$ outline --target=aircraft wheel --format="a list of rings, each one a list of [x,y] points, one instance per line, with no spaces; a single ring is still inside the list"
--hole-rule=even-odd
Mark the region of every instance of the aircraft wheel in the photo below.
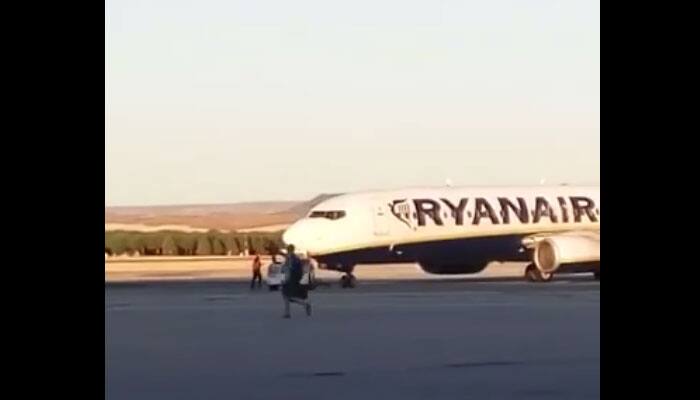
[[[346,274],[341,277],[340,282],[342,288],[354,288],[356,285],[356,278],[351,274]]]
[[[526,268],[525,273],[525,277],[527,281],[534,282],[548,282],[552,280],[554,273],[545,273],[541,271],[533,264],[529,264]]]

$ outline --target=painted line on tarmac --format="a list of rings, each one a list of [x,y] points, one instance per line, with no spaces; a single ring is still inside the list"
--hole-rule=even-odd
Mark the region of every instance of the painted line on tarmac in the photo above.
[[[449,303],[431,304],[417,303],[413,304],[383,303],[373,303],[362,306],[357,304],[339,305],[320,305],[312,303],[315,312],[321,312],[325,309],[353,309],[375,311],[376,307],[408,309],[425,308],[469,308],[492,307],[525,308],[541,307],[548,308],[555,308],[578,307],[592,306],[599,307],[600,305],[599,301],[590,301],[588,302],[567,302],[563,303],[559,302],[555,303],[551,302],[531,303],[495,302],[459,303]],[[249,310],[268,310],[276,307],[272,304],[262,305],[219,304],[221,305],[184,305],[180,306],[176,305],[166,306],[139,306],[121,307],[113,308],[108,306],[105,311],[112,312],[155,311],[213,311],[238,310],[242,309]]]

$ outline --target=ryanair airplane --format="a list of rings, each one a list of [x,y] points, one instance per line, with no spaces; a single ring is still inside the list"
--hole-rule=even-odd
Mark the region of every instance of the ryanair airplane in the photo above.
[[[352,271],[356,264],[417,263],[426,272],[433,274],[469,274],[481,272],[491,261],[530,261],[524,274],[528,281],[548,282],[555,272],[592,272],[596,279],[600,279],[600,212],[599,187],[582,187],[566,186],[536,187],[464,187],[420,188],[348,194],[335,197],[318,204],[307,215],[287,229],[283,236],[284,243],[293,244],[321,267],[345,273],[341,281],[343,287],[352,287],[356,284]]]

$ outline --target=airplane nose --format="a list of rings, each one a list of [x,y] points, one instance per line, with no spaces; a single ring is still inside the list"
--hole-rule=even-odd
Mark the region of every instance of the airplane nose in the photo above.
[[[286,245],[293,244],[298,247],[299,230],[295,223],[286,229],[282,236],[282,239],[285,244]]]
[[[288,245],[292,243],[299,252],[306,252],[314,250],[313,247],[318,244],[320,238],[316,237],[318,233],[316,229],[312,229],[314,224],[309,224],[309,221],[302,220],[295,223],[291,226],[283,233],[282,238],[283,242]]]

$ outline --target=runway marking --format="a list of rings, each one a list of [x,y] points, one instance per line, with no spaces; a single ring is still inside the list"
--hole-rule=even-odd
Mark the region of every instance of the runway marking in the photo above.
[[[129,307],[131,306],[131,303],[116,303],[112,304],[108,304],[107,307],[108,310],[112,310]]]
[[[600,364],[600,358],[577,358],[563,358],[520,360],[486,361],[475,361],[455,362],[438,365],[419,365],[407,366],[396,368],[373,368],[372,371],[364,370],[351,370],[347,371],[335,370],[316,372],[290,372],[277,375],[283,378],[301,378],[324,377],[334,377],[351,375],[356,377],[366,375],[405,373],[433,371],[437,369],[451,368],[452,369],[460,369],[490,367],[510,367],[529,368],[535,366],[549,366],[577,364]]]
[[[343,376],[346,374],[343,372],[315,372],[317,373],[313,373],[313,376],[321,377],[336,376]]]
[[[500,295],[504,293],[500,291],[491,291],[479,290],[481,291],[470,292],[454,291],[432,292],[409,291],[395,292],[367,292],[345,293],[334,293],[328,292],[310,293],[310,295],[315,295],[319,297],[324,297],[328,296],[337,297],[351,297],[355,298],[364,297],[408,297],[415,298],[438,297],[461,295]]]
[[[463,308],[496,307],[516,307],[520,308],[543,307],[551,308],[591,306],[599,306],[599,301],[590,301],[586,302],[580,302],[554,303],[550,302],[534,303],[490,302],[464,303],[452,303],[430,304],[416,303],[412,304],[386,303],[380,303],[336,305],[314,303],[315,311],[321,312],[325,309],[352,309],[363,310],[372,309],[376,307],[399,308],[432,308],[436,309],[452,307]],[[276,305],[269,304],[267,305],[223,304],[216,307],[210,305],[190,306],[153,306],[131,307],[126,308],[118,307],[116,308],[108,306],[106,310],[112,312],[125,311],[219,311],[235,309],[260,310],[268,310],[276,307]]]
[[[299,372],[283,374],[282,377],[295,378],[323,377],[342,377],[346,375],[346,373],[341,371],[322,371],[318,372],[304,373],[299,373]]]
[[[216,301],[225,301],[251,297],[248,295],[238,294],[234,294],[232,295],[222,295],[206,296],[205,295],[204,300],[211,302]]]
[[[554,390],[546,389],[534,389],[530,390],[523,390],[515,392],[516,395],[520,395],[528,397],[533,397],[540,398],[545,396],[550,397],[550,396],[557,397],[561,397],[564,392]]]
[[[408,368],[408,370],[415,371],[433,370],[439,368],[462,368],[477,367],[500,366],[543,366],[579,364],[599,364],[600,358],[577,357],[575,358],[566,358],[534,359],[515,361],[478,361],[456,362],[440,365],[430,365]]]
[[[445,367],[452,368],[468,368],[478,367],[501,366],[508,366],[519,365],[524,364],[524,362],[514,361],[493,361],[489,362],[469,362],[457,363],[445,364]]]

